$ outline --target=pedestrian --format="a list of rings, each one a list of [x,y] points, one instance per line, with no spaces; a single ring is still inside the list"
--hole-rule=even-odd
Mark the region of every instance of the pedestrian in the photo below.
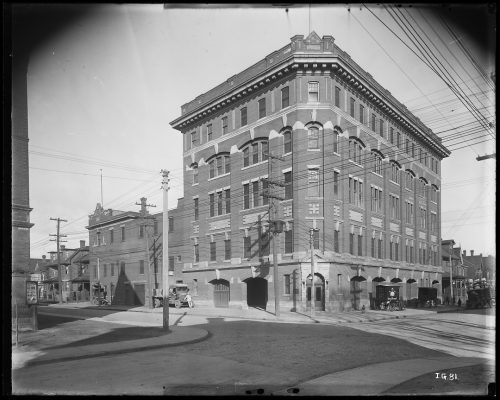
[[[446,299],[445,303],[447,304],[445,305],[449,305],[449,298],[447,295]]]
[[[461,307],[462,302],[460,297],[457,304],[458,304],[458,307]]]

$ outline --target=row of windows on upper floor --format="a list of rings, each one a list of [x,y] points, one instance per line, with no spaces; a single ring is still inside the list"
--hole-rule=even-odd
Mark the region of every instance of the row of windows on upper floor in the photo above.
[[[125,242],[129,235],[130,231],[134,231],[138,234],[137,238],[141,239],[145,237],[145,233],[146,227],[153,227],[153,235],[158,235],[158,220],[154,219],[152,224],[140,224],[126,227],[122,225],[118,231],[120,236],[119,242]],[[105,234],[105,230],[97,230],[95,233],[94,240],[92,244],[94,246],[100,246],[117,242],[115,235],[115,228],[107,229],[108,233],[108,241],[106,241]],[[169,215],[169,232],[174,232],[174,217]]]
[[[400,238],[395,235],[391,235],[388,254],[384,254],[385,251],[383,235],[376,235],[370,238],[369,254],[364,254],[363,250],[365,247],[365,235],[360,234],[350,233],[349,237],[348,250],[349,254],[362,257],[370,255],[373,258],[383,259],[386,257],[391,260],[396,261],[402,261],[402,252],[403,246],[400,246]],[[433,265],[438,266],[438,250],[437,245],[430,245],[420,242],[417,250],[414,239],[408,239],[405,244],[405,261],[411,263],[416,262],[423,265]],[[249,260],[256,257],[270,256],[270,235],[268,231],[257,233],[257,237],[250,232],[243,239],[243,258]],[[294,245],[293,228],[284,232],[284,254],[290,254],[294,252]],[[208,253],[208,261],[214,262],[217,261],[218,248],[217,241],[214,239],[209,242],[210,249]],[[224,240],[224,247],[223,260],[230,261],[233,255],[231,239],[229,238]],[[336,253],[342,253],[340,237],[340,231],[334,230],[332,239],[333,245],[333,251]],[[311,238],[314,249],[320,249],[320,237],[319,230],[313,230]],[[193,259],[194,263],[200,262],[200,243],[193,244]]]
[[[405,139],[403,134],[399,131],[395,131],[394,127],[385,122],[383,118],[378,116],[372,110],[370,127],[372,131],[387,139],[393,145],[410,156],[415,159],[418,157],[419,162],[429,168],[435,173],[439,173],[439,161],[434,157],[430,155],[428,150],[416,146],[415,141],[411,140],[407,134]],[[349,112],[350,116],[359,120],[361,124],[365,124],[368,126],[367,112],[366,108],[363,104],[359,104],[359,111],[356,115],[356,101],[354,97],[350,97],[350,103]],[[311,80],[308,84],[308,102],[319,102],[319,82]],[[286,86],[281,89],[281,110],[290,105],[289,88],[290,87]],[[263,97],[257,101],[258,106],[258,119],[264,118],[267,114],[266,97]],[[315,128],[310,128],[310,134],[311,148],[318,148],[319,142],[319,131]],[[214,139],[213,123],[208,123],[205,128],[201,128],[200,132],[206,131],[206,143]],[[191,149],[201,144],[200,133],[196,130],[190,133]],[[248,124],[247,113],[247,105],[239,109],[240,121],[240,127],[244,127]],[[220,126],[220,132],[222,136],[229,132],[228,115],[221,117]],[[335,86],[335,90],[334,103],[337,108],[344,109],[341,105],[341,94],[342,90],[339,86]],[[316,139],[318,145],[313,145]],[[388,132],[386,132],[386,126],[388,126]]]
[[[358,139],[350,139],[349,144],[348,159],[362,167],[366,164],[372,167],[372,172],[384,177],[385,170],[389,170],[389,179],[396,184],[401,184],[402,169],[396,161],[391,161],[387,166],[383,166],[383,156],[381,152],[377,150],[373,150],[368,154],[364,156],[364,148]],[[243,168],[269,160],[269,145],[267,140],[257,140],[243,148]],[[230,155],[223,154],[214,157],[208,160],[210,179],[231,173],[231,160]],[[416,174],[411,170],[407,169],[405,172],[405,188],[409,190],[414,190]],[[291,132],[285,130],[284,135],[284,148],[285,154],[291,152]],[[313,133],[308,139],[312,146],[319,146],[316,129],[318,128],[312,127],[315,129],[310,129]],[[199,183],[199,169],[195,163],[192,172],[192,184],[195,185]],[[424,194],[427,181],[421,177],[417,182],[417,190]],[[338,154],[338,132],[334,131],[334,152]],[[310,148],[315,149],[318,147],[311,147]]]
[[[120,261],[108,263],[103,263],[99,265],[101,266],[94,265],[92,269],[94,273],[92,274],[94,279],[100,279],[108,277],[108,276],[113,277],[119,274],[125,274],[127,273],[141,275],[145,275],[145,260],[139,260],[138,264],[132,263],[127,263],[129,268],[126,268],[126,264],[124,261]],[[181,256],[169,256],[168,267],[169,271],[174,271],[175,262],[176,258],[179,263],[181,260]],[[158,260],[159,259],[155,258],[153,264],[152,273],[157,274],[160,272]]]

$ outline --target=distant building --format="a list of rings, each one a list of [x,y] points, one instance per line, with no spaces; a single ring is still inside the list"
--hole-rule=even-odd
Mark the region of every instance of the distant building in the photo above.
[[[89,257],[90,279],[93,295],[97,295],[98,283],[103,289],[103,293],[112,304],[119,305],[139,306],[144,305],[150,307],[153,295],[162,289],[162,255],[163,213],[150,214],[147,209],[146,198],[141,198],[141,211],[122,211],[110,209],[105,209],[98,203],[94,213],[89,216],[89,223],[86,227],[89,231]],[[183,280],[180,267],[182,258],[181,244],[178,238],[179,230],[176,221],[179,209],[169,210],[169,267],[170,283]]]
[[[448,301],[452,304],[456,304],[460,298],[463,305],[467,299],[467,292],[468,266],[462,258],[461,247],[454,248],[455,241],[451,239],[442,241],[442,252],[443,274],[443,286],[442,286],[444,301]],[[450,269],[451,271],[451,280],[450,277]],[[450,280],[452,285],[450,288]]]
[[[183,279],[190,285],[197,285],[198,301],[221,306],[265,307],[278,295],[282,307],[289,309],[348,310],[372,305],[377,283],[385,281],[402,284],[401,296],[405,299],[417,298],[417,286],[442,288],[440,161],[450,153],[437,136],[335,44],[332,36],[320,37],[314,31],[306,38],[298,34],[285,46],[181,107],[181,115],[170,124],[183,134],[184,194],[183,241],[186,246],[182,265]],[[276,220],[283,221],[284,229],[276,238],[280,293],[274,293],[272,243],[272,228]],[[313,277],[311,273],[311,242],[317,266]]]
[[[466,254],[466,250],[463,250],[462,257],[465,263],[467,263],[470,267],[468,273],[468,278],[473,280],[480,279],[486,279],[490,286],[494,287],[496,280],[496,257],[489,255],[485,258],[482,254],[476,255],[474,254],[474,250],[470,250],[470,254],[468,257]]]

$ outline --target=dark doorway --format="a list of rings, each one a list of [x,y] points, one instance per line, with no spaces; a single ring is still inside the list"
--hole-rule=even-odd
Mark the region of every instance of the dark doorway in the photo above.
[[[318,311],[324,311],[325,295],[325,285],[323,277],[319,274],[315,273],[314,288],[314,309]],[[306,290],[306,306],[309,310],[311,307],[312,282],[311,276],[308,276]]]
[[[229,307],[230,295],[230,289],[229,282],[220,278],[219,280],[215,280],[211,281],[214,287],[214,307]]]
[[[361,276],[357,276],[352,278],[350,282],[351,286],[350,290],[351,296],[352,308],[355,310],[360,310],[361,306],[361,300],[367,298],[367,285],[366,278]]]
[[[258,277],[256,278],[249,278],[245,280],[247,287],[247,305],[250,307],[256,307],[266,309],[268,298],[268,280]]]

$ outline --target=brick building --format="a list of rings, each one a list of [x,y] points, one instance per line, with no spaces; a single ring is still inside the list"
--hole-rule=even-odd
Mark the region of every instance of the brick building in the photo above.
[[[443,271],[442,284],[443,300],[448,301],[452,304],[456,304],[460,298],[461,304],[465,304],[467,297],[467,290],[468,264],[462,259],[461,247],[453,247],[457,243],[452,239],[448,240],[442,240],[442,255]],[[453,289],[452,291],[450,287],[450,281]]]
[[[442,274],[440,237],[441,233],[440,161],[450,154],[438,137],[335,44],[332,36],[319,37],[313,31],[308,37],[294,36],[289,44],[218,86],[181,106],[181,116],[170,124],[183,134],[184,188],[184,211],[180,214],[185,247],[182,266],[184,281],[196,288],[199,303],[204,301],[217,306],[269,307],[268,302],[274,299],[270,220],[284,221],[284,231],[276,236],[280,303],[282,308],[303,310],[309,308],[313,299],[315,309],[330,311],[355,309],[370,305],[378,281],[402,282],[401,296],[405,299],[416,298],[418,286],[440,286]],[[311,300],[311,242],[316,262],[314,296]]]
[[[89,229],[89,263],[91,288],[97,289],[99,282],[112,304],[123,305],[144,305],[148,307],[152,305],[151,298],[157,290],[162,290],[162,213],[150,214],[147,209],[146,198],[141,198],[141,211],[122,211],[110,209],[105,209],[98,203],[94,213],[89,216],[89,225],[85,228]],[[182,259],[181,246],[175,224],[176,215],[179,209],[169,210],[169,259],[170,283],[182,280],[179,266]]]

